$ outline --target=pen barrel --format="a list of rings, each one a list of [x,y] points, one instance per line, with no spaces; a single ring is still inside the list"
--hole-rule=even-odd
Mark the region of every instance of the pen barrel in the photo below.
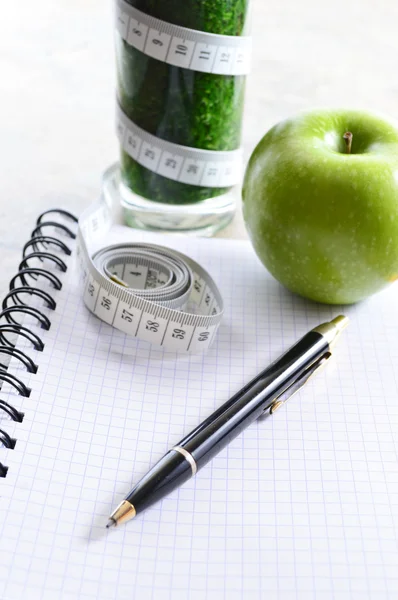
[[[132,505],[137,514],[167,495],[185,482],[263,413],[270,407],[277,397],[284,393],[306,370],[323,356],[329,349],[328,341],[320,332],[312,331],[307,334],[283,355],[265,369],[182,440],[157,463],[136,485],[125,500]]]
[[[137,514],[141,512],[159,500],[163,498],[191,478],[192,474],[191,466],[181,454],[173,450],[170,451],[155,465],[150,470],[135,486],[126,498],[134,507]]]
[[[304,371],[327,352],[329,348],[328,343],[324,336],[317,332],[310,331],[283,355],[265,369],[207,419],[177,444],[188,451],[194,459],[198,469],[202,467],[217,454],[265,411],[270,407],[276,398],[289,388]]]

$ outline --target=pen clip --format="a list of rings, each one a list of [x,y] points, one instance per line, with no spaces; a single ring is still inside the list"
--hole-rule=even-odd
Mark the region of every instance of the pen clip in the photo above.
[[[270,407],[266,408],[265,413],[268,409],[271,415],[277,410],[289,399],[299,391],[308,381],[311,377],[321,369],[325,367],[332,355],[330,352],[326,352],[320,359],[316,361],[301,374],[297,380],[296,380],[274,400]]]

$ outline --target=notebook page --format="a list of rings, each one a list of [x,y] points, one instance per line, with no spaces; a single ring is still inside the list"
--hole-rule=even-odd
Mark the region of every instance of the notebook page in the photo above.
[[[46,346],[42,354],[25,347],[40,365],[37,375],[30,375],[14,362],[13,369],[33,390],[30,398],[22,399],[5,385],[0,396],[25,411],[24,424],[13,426],[18,443],[13,451],[1,451],[1,461],[10,466],[7,478],[1,480],[0,597],[4,600],[54,600],[186,599],[254,598],[299,599],[390,599],[398,596],[398,464],[397,460],[398,430],[398,323],[396,315],[398,289],[394,287],[358,306],[344,309],[352,324],[341,338],[334,361],[273,417],[257,421],[196,476],[174,493],[119,530],[104,530],[110,512],[132,486],[171,446],[312,327],[341,313],[341,307],[324,307],[293,296],[268,275],[246,242],[150,236],[151,241],[179,249],[207,268],[221,289],[227,310],[214,344],[206,355],[177,355],[129,338],[93,317],[83,306],[77,271],[70,269],[62,291],[54,293],[57,303],[50,332],[40,331]],[[117,226],[105,242],[147,239],[146,235]],[[1,424],[10,432],[12,423]]]

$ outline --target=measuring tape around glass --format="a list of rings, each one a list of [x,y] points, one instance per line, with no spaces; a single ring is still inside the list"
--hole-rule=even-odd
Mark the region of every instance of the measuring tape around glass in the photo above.
[[[127,43],[148,56],[177,67],[185,68],[201,72],[224,75],[245,75],[249,73],[251,60],[251,36],[233,36],[213,34],[194,30],[169,23],[143,13],[123,0],[116,0],[116,28],[120,35]]]
[[[183,146],[163,140],[145,131],[132,122],[125,114],[117,103],[116,115],[117,133],[121,145],[125,152],[141,165],[153,172],[173,180],[192,185],[217,188],[230,187],[240,182],[242,172],[243,154],[242,149],[227,151],[215,151],[205,150]]]
[[[112,207],[108,206],[104,198],[99,203],[86,210],[79,220],[78,243],[78,256],[82,271],[84,291],[84,301],[88,309],[101,320],[133,337],[179,352],[198,352],[208,349],[214,338],[223,313],[223,301],[215,283],[207,272],[193,260],[177,251],[152,244],[132,243],[109,246],[91,254],[89,247],[95,239],[104,235],[110,228],[113,222]]]

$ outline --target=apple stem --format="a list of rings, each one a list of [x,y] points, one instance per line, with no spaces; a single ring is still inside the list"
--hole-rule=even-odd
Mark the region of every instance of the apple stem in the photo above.
[[[352,144],[353,138],[353,134],[350,132],[346,132],[343,137],[346,143],[346,152],[347,154],[351,154]]]

